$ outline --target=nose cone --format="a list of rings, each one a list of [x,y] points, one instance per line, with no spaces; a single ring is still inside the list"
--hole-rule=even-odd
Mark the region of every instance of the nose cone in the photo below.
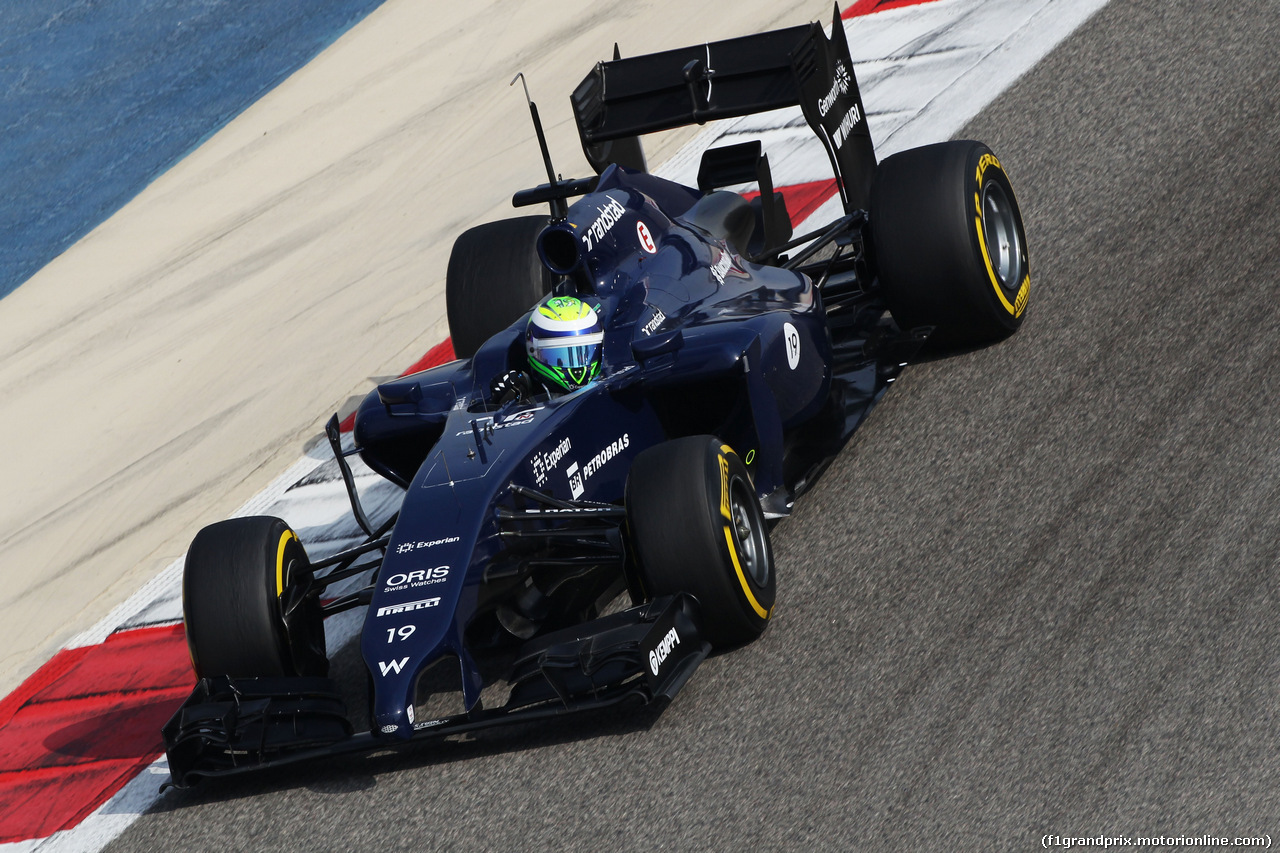
[[[380,736],[393,738],[399,740],[409,740],[413,735],[414,710],[413,706],[411,702],[401,704],[396,707],[381,707],[375,716],[374,732]]]

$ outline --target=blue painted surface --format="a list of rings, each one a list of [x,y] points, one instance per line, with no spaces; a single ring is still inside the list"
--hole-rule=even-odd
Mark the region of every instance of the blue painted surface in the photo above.
[[[143,189],[149,183],[378,6],[383,0],[3,0],[0,4],[0,298],[11,291]]]

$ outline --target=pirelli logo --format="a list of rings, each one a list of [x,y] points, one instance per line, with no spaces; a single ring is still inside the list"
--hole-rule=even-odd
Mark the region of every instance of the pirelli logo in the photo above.
[[[403,603],[379,608],[376,615],[378,617],[429,608],[438,606],[441,599],[437,597],[432,598]]]

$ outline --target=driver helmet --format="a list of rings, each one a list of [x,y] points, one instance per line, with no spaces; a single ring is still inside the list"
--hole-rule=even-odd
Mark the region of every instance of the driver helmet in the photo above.
[[[600,372],[603,328],[597,312],[579,298],[571,296],[552,296],[539,304],[530,317],[526,334],[527,351],[530,367],[537,376],[551,385],[567,390],[574,390],[591,382]]]

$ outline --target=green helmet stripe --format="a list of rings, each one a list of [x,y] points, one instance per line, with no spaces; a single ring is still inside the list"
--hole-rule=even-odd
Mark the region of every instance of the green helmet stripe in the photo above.
[[[554,382],[559,386],[568,389],[563,377],[556,372],[556,370],[545,365],[535,359],[530,359],[529,363],[532,368],[546,378]]]

